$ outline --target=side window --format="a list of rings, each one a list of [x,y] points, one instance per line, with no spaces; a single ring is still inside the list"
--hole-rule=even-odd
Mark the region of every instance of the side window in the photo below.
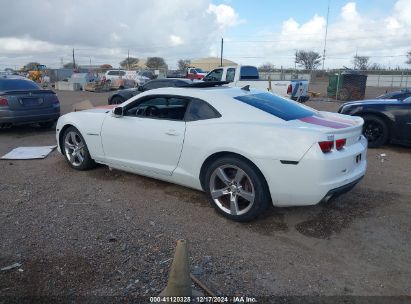
[[[177,97],[167,97],[159,96],[147,99],[146,99],[139,103],[126,110],[126,116],[133,116],[137,117],[157,119],[176,120],[183,120],[184,118],[188,102],[185,98]]]
[[[178,80],[174,82],[174,86],[177,87],[184,87],[188,85],[189,83],[186,82],[181,80]]]
[[[186,115],[186,121],[192,121],[209,119],[221,117],[221,115],[212,107],[207,103],[204,101],[197,99],[192,99],[188,111]]]
[[[234,81],[235,71],[237,69],[233,68],[228,68],[230,69],[227,69],[226,77],[226,81],[232,82]]]
[[[110,71],[106,74],[111,75],[117,75],[115,73],[117,72],[115,71]]]
[[[125,71],[119,71],[119,75],[122,76],[124,76],[126,74]]]
[[[167,82],[165,81],[153,81],[146,83],[144,86],[144,90],[150,90],[158,88],[162,88],[167,86]]]
[[[205,81],[221,81],[222,79],[223,69],[216,69],[211,72],[205,77],[202,79]]]

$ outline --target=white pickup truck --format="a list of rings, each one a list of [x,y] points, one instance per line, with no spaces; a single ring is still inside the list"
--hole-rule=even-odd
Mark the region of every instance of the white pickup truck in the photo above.
[[[289,80],[291,81],[283,80],[278,81],[270,80],[261,80],[259,76],[258,69],[253,66],[239,65],[237,66],[229,66],[217,68],[209,72],[203,79],[203,81],[228,81],[232,85],[239,87],[243,87],[248,85],[252,88],[267,90],[280,96],[287,97],[300,102],[304,102],[309,99],[308,90],[308,80]]]

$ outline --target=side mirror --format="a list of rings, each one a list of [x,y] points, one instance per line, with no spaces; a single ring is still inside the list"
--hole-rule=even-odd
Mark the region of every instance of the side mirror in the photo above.
[[[145,91],[144,90],[143,86],[138,86],[137,90],[141,92]]]
[[[123,116],[123,108],[121,107],[117,107],[113,109],[113,112],[114,116],[119,117]]]

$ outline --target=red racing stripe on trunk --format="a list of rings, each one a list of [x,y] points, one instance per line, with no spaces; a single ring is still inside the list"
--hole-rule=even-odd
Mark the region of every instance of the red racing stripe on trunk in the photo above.
[[[350,125],[337,122],[325,119],[320,118],[315,116],[311,116],[307,117],[301,118],[298,120],[308,123],[318,125],[331,128],[338,129],[346,128],[350,127]]]

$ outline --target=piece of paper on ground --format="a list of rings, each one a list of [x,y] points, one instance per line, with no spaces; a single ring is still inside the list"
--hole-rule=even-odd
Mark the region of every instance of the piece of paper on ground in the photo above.
[[[25,147],[19,147],[14,149],[2,157],[1,159],[12,159],[16,160],[35,159],[42,159],[48,156],[48,154],[56,148],[55,144],[54,146],[47,146]]]

